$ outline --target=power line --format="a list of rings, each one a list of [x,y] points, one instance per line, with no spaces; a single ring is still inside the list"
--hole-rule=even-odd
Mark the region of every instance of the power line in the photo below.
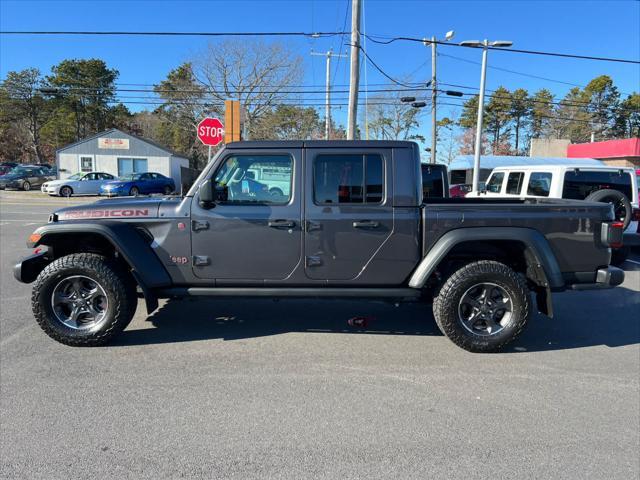
[[[318,38],[335,36],[350,33],[345,31],[337,32],[194,32],[185,31],[181,32],[151,31],[144,32],[138,31],[42,31],[8,31],[0,31],[0,35],[29,35],[52,36],[58,35],[91,36],[191,36],[224,37],[236,36],[240,37],[255,36],[293,36]],[[617,58],[544,51],[509,48],[505,49],[488,46],[484,48],[506,52],[587,60],[612,62],[632,64],[640,64],[640,60],[634,60]],[[409,41],[422,43],[424,39],[403,36],[393,37],[384,37],[370,34],[366,37],[375,43],[387,45],[396,41]],[[469,48],[479,48],[477,47],[446,42],[436,41],[435,43],[452,47]],[[389,39],[386,41],[376,40],[375,37]]]
[[[506,52],[558,57],[597,61],[603,61],[623,63],[634,64],[640,64],[639,60],[622,59],[618,58],[593,56],[555,52],[550,52],[534,50],[529,50],[509,48],[498,48],[489,46],[488,49]],[[409,37],[386,37],[375,35],[376,36],[369,35],[368,38],[372,41],[380,44],[387,45],[396,41],[406,41],[423,43],[424,39]],[[469,48],[480,48],[475,46],[465,45],[441,41],[434,41],[438,44],[452,47]],[[386,41],[377,40],[371,37],[386,38]]]
[[[384,76],[391,81],[396,84],[410,89],[414,88],[413,86],[399,81],[395,79],[385,72],[370,56],[363,48],[362,46],[358,45],[351,45],[357,47],[364,55],[369,62]],[[428,87],[431,82],[429,81],[423,84]]]
[[[572,86],[584,88],[584,85],[577,84],[535,75],[516,71],[499,67],[488,65],[488,68],[495,70],[503,71],[523,76],[567,85]],[[448,57],[456,60],[472,64],[478,65],[482,64],[479,62],[451,55],[439,53],[438,56]]]
[[[346,0],[347,4],[346,6],[342,30],[343,32],[345,31],[351,2],[351,0]],[[335,79],[339,70],[341,59],[339,56],[336,64],[336,68],[334,73],[333,78],[331,83],[335,85]],[[345,44],[344,39],[344,33],[341,36],[339,51],[340,54],[342,52],[342,48]]]
[[[540,76],[499,67],[488,65],[490,69],[502,71],[531,78],[572,86],[575,87],[586,88],[586,86],[581,84],[577,84],[560,80]],[[481,65],[481,62],[479,62],[451,55],[438,53],[438,56],[442,56],[454,59],[460,61],[468,63],[477,65]],[[629,96],[630,94],[626,92],[620,92],[621,94]]]
[[[584,123],[586,124],[601,123],[596,121],[588,120],[577,119],[569,117],[565,117],[556,115],[536,115],[537,118],[541,118],[559,120],[564,120],[572,122]],[[441,105],[456,107],[462,108],[464,106],[460,104],[446,103],[442,103]],[[496,110],[501,112],[505,112],[508,110]]]
[[[291,36],[319,38],[341,35],[349,32],[186,32],[148,31],[144,32],[140,31],[0,31],[0,35],[26,35],[49,36],[67,35],[80,36],[196,36],[217,37],[236,36],[240,37],[255,36],[259,37],[266,36]]]

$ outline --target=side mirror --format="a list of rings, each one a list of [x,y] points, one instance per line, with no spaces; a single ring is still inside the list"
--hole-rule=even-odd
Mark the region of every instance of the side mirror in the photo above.
[[[211,179],[206,179],[201,185],[199,191],[199,203],[201,207],[205,208],[209,208],[213,205],[214,199]]]
[[[226,202],[228,199],[228,187],[214,182],[210,179],[206,179],[201,185],[199,191],[199,202],[202,208],[211,208],[215,206],[215,203],[222,202]]]

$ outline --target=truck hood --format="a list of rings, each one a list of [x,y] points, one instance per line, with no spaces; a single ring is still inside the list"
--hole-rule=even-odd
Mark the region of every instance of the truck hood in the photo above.
[[[125,219],[158,218],[159,205],[165,200],[163,198],[155,197],[153,198],[131,198],[100,200],[94,203],[64,208],[54,212],[54,221],[97,219],[108,219],[112,220]]]

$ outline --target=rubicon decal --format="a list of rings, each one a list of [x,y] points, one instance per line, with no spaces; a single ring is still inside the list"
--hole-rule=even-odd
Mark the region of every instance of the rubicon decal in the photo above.
[[[99,209],[93,210],[74,210],[60,213],[60,219],[69,220],[75,219],[98,218],[132,218],[149,217],[149,209]]]

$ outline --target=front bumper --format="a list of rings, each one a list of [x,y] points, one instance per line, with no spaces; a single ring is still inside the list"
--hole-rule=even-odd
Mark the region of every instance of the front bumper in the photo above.
[[[50,263],[50,261],[47,255],[48,252],[42,252],[33,254],[20,260],[13,268],[14,277],[20,282],[25,283],[30,283],[34,281],[42,270]]]
[[[625,277],[625,273],[622,269],[609,265],[608,267],[597,269],[595,277],[595,282],[591,283],[580,283],[569,285],[570,289],[577,290],[610,289],[623,283]]]
[[[59,194],[58,187],[52,186],[51,187],[42,185],[44,186],[41,187],[41,192],[46,194],[53,195],[57,195]]]

